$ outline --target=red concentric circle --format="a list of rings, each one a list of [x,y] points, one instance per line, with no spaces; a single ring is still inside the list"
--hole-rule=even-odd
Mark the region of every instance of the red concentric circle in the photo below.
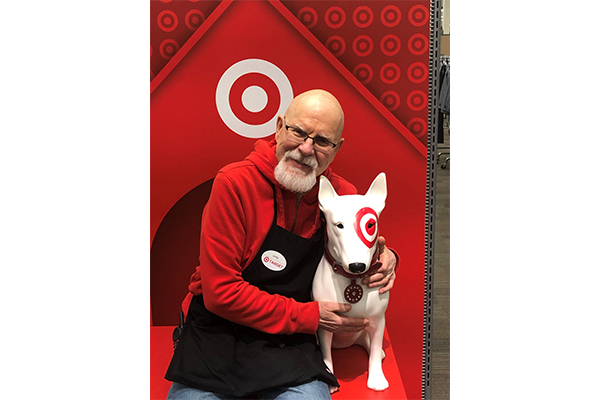
[[[400,103],[400,98],[398,94],[394,91],[385,91],[380,97],[380,101],[385,107],[391,111],[395,110],[399,107]]]
[[[339,57],[345,52],[346,46],[345,42],[343,38],[339,36],[330,36],[332,37],[328,38],[325,44],[327,48],[334,56]]]
[[[166,39],[160,43],[159,51],[162,57],[167,60],[170,60],[175,54],[179,49],[179,45],[175,40],[171,39]]]
[[[368,84],[372,79],[373,77],[373,70],[368,64],[362,63],[356,66],[353,70],[353,75],[364,85]]]
[[[387,56],[392,56],[398,53],[401,47],[400,39],[396,35],[392,34],[388,34],[382,38],[380,44],[380,48],[383,54]]]
[[[400,77],[400,69],[397,64],[393,63],[386,63],[381,67],[380,72],[380,78],[384,83],[388,84],[392,84],[398,81]]]
[[[185,23],[188,28],[192,31],[194,31],[203,23],[205,19],[205,15],[199,10],[194,9],[187,12],[185,18]]]
[[[280,100],[280,95],[279,90],[275,82],[266,75],[259,73],[248,73],[238,78],[233,84],[229,94],[229,100],[232,111],[239,120],[250,125],[259,125],[268,122],[278,111]],[[243,104],[242,97],[245,90],[255,86],[260,88],[267,94],[267,101],[265,107],[256,112],[251,111]]]
[[[353,42],[353,50],[356,55],[363,57],[368,56],[372,52],[373,48],[373,42],[371,38],[366,35],[358,35]]]
[[[168,10],[165,10],[158,14],[157,23],[160,29],[165,32],[171,32],[177,28],[178,24],[178,18],[176,14],[172,11]]]
[[[422,137],[426,132],[427,125],[423,119],[421,118],[412,118],[408,123],[407,128],[417,137]]]
[[[429,43],[427,38],[422,34],[413,34],[409,39],[408,44],[408,48],[411,53],[415,55],[420,55],[424,53],[428,50]]]
[[[354,10],[353,15],[353,21],[356,26],[360,28],[365,28],[371,25],[373,21],[373,11],[367,6],[359,6]]]
[[[415,111],[419,111],[423,109],[427,106],[428,101],[427,96],[423,91],[419,90],[413,90],[407,97],[407,104],[411,109]]]
[[[390,28],[396,26],[401,20],[401,13],[400,9],[396,6],[392,5],[388,5],[382,9],[380,16],[381,21],[383,25]]]
[[[308,29],[313,28],[317,24],[318,20],[318,16],[316,11],[311,7],[302,7],[298,12],[296,16],[300,22],[305,25]]]
[[[337,6],[333,6],[328,9],[325,14],[324,19],[328,27],[335,29],[339,28],[344,25],[346,18],[345,12],[342,8]]]
[[[408,67],[407,74],[409,80],[414,83],[420,83],[424,81],[428,78],[428,68],[423,63],[419,62],[415,62]]]
[[[357,212],[354,227],[356,232],[358,236],[361,240],[368,248],[372,248],[375,243],[377,239],[378,227],[378,215],[371,207],[366,207],[361,209]]]
[[[413,26],[422,26],[429,21],[429,9],[423,5],[419,4],[420,5],[415,5],[409,10],[408,14],[408,18],[410,22]]]

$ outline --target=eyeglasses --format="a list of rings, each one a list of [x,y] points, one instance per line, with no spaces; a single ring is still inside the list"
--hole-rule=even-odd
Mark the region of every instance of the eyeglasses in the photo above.
[[[295,127],[290,127],[287,123],[284,116],[284,124],[287,131],[291,133],[289,139],[297,143],[301,143],[305,142],[309,138],[313,140],[313,144],[316,150],[327,151],[334,148],[338,145],[332,142],[328,139],[322,136],[316,136],[314,137],[310,136],[305,132],[299,128]]]

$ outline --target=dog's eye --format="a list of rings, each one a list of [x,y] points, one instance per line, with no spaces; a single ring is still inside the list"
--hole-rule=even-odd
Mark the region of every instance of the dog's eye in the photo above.
[[[371,229],[372,228],[373,228],[375,224],[374,222],[370,222],[367,224],[367,228]]]
[[[336,227],[340,229],[343,229],[344,227],[345,226],[341,223],[337,223],[339,224],[336,224]]]

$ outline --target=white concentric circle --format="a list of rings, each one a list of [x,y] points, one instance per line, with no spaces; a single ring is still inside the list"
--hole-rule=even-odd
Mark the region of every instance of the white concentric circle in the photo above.
[[[283,114],[293,99],[293,91],[290,83],[286,75],[275,65],[267,61],[260,59],[247,59],[238,62],[227,69],[219,81],[216,90],[215,100],[218,112],[224,123],[233,131],[241,136],[251,138],[262,138],[275,133],[276,121],[278,114]],[[229,97],[231,89],[236,80],[242,76],[249,73],[257,73],[265,75],[275,83],[279,91],[280,97],[280,104],[278,110],[269,121],[258,125],[250,125],[240,120],[233,112],[231,108]],[[253,104],[249,107],[259,107],[259,103],[249,102]],[[252,89],[255,95],[259,93],[256,89]],[[252,86],[252,88],[258,88],[265,91],[257,86]],[[248,107],[245,101],[243,101],[244,106]],[[266,104],[258,110],[262,110]],[[269,101],[267,96],[265,101]]]
[[[246,109],[252,112],[260,112],[265,108],[268,103],[268,96],[264,89],[259,86],[251,86],[244,90],[242,97],[242,103]]]

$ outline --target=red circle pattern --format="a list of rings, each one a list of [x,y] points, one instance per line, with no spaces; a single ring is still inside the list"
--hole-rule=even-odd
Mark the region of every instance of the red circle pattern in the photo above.
[[[369,64],[366,64],[362,63],[364,64],[359,64],[352,70],[352,74],[364,85],[365,85],[370,82],[373,77],[373,68],[370,67]]]
[[[380,98],[380,102],[387,108],[391,111],[395,110],[399,107],[400,103],[400,98],[398,94],[394,91],[387,91],[382,94]]]
[[[400,76],[400,68],[394,63],[387,63],[382,66],[380,73],[380,79],[387,84],[394,84],[399,80]]]
[[[410,131],[416,136],[418,137],[422,137],[426,132],[426,127],[427,125],[425,121],[421,118],[416,117],[418,118],[413,118],[409,121],[407,126]]]
[[[408,18],[411,24],[417,27],[425,25],[429,20],[429,10],[423,5],[413,5],[408,14]]]
[[[325,44],[327,48],[334,56],[338,57],[342,55],[345,51],[346,49],[346,45],[344,40],[342,37],[335,35],[336,36],[332,36],[328,39],[327,40]]]
[[[367,64],[363,63],[362,64],[358,64],[353,70],[353,74],[363,85],[367,84],[372,80],[373,76],[373,71],[371,67]]]
[[[415,62],[410,65],[407,71],[407,75],[410,81],[414,83],[420,83],[424,81],[428,78],[428,69],[424,63],[419,62]]]
[[[162,57],[167,60],[170,60],[175,54],[179,49],[179,45],[175,40],[171,39],[165,39],[160,45],[159,51]]]
[[[401,20],[401,12],[399,8],[393,5],[389,5],[384,7],[381,12],[380,19],[383,25],[389,28],[395,27]]]
[[[353,15],[353,21],[356,26],[360,28],[365,28],[371,25],[374,19],[373,12],[369,7],[365,6],[359,6],[354,10]]]
[[[328,9],[325,14],[325,18],[324,19],[328,27],[335,29],[342,27],[344,24],[346,19],[346,15],[344,11],[341,7],[337,6],[333,6]]]
[[[372,52],[373,48],[373,42],[371,38],[367,35],[360,35],[354,39],[353,44],[353,50],[356,55],[363,57],[367,56]]]
[[[423,91],[419,90],[413,90],[407,97],[407,104],[411,109],[415,111],[419,111],[423,109],[427,106],[428,100],[426,95]]]
[[[205,15],[199,10],[194,9],[189,11],[188,11],[185,17],[185,23],[188,29],[192,31],[194,31],[203,23],[205,19]]]
[[[408,47],[410,52],[415,55],[419,55],[423,54],[428,50],[429,46],[429,42],[425,35],[421,34],[413,34],[409,39],[408,43]]]
[[[380,48],[383,54],[387,56],[394,56],[400,51],[401,45],[400,39],[396,35],[392,34],[388,34],[382,38],[380,44]]]
[[[309,29],[313,28],[317,24],[318,20],[318,15],[316,11],[311,7],[304,7],[298,11],[297,16],[298,20],[301,22]]]
[[[177,28],[178,24],[178,17],[173,11],[169,10],[164,10],[158,15],[157,19],[157,23],[160,29],[165,32],[172,32]]]
[[[382,104],[402,121],[408,120],[407,128],[423,142],[427,128],[426,107],[428,103],[427,86],[429,75],[428,58],[430,9],[425,5],[406,2],[361,2],[337,2],[330,0],[306,6],[300,2],[295,6],[292,1],[285,5],[303,26],[310,30],[332,55],[338,58],[343,65],[351,71],[354,77],[380,100]],[[186,41],[206,20],[213,10],[206,1],[194,0],[175,2],[171,0],[162,0],[151,3],[152,18],[151,35],[151,79],[155,77]],[[258,116],[240,107],[240,119],[245,120],[255,120]],[[270,101],[266,108],[270,108],[274,97],[266,88]],[[346,24],[346,17],[352,17],[352,23]],[[394,63],[387,62],[386,57],[393,57]],[[231,99],[232,103],[241,104],[241,100]],[[407,104],[400,108],[400,99]]]

